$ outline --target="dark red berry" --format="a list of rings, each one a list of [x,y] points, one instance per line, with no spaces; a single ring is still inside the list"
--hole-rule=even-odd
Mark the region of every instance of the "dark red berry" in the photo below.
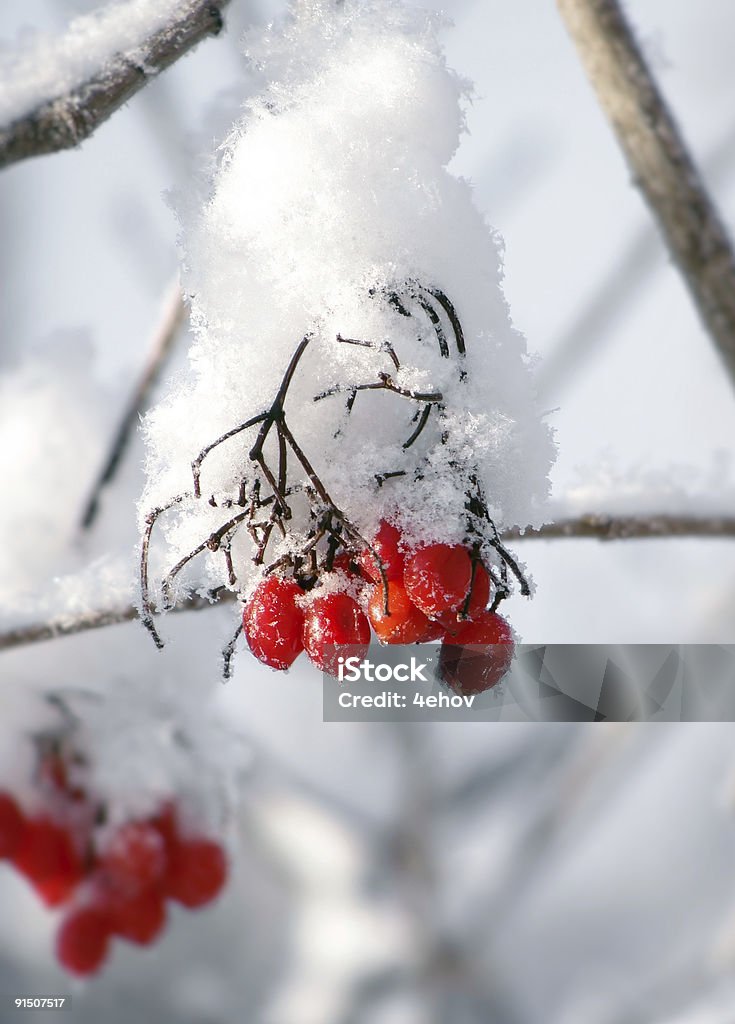
[[[64,902],[71,894],[83,877],[84,869],[82,861],[70,832],[62,826],[44,815],[27,822],[22,838],[12,859],[18,869],[31,883],[48,906],[56,906]]]
[[[356,656],[365,657],[370,639],[370,625],[367,618],[353,599],[344,593],[331,593],[315,599],[305,611],[303,639],[304,647],[310,660],[324,672],[337,676],[340,657]]]
[[[468,695],[482,692],[496,685],[508,671],[514,655],[514,640],[510,626],[502,617],[494,613],[484,612],[472,621],[467,621],[454,633],[445,636],[440,651],[440,673],[445,682],[459,694]]]
[[[405,555],[400,546],[402,535],[399,529],[382,519],[380,525],[371,545],[373,551],[366,549],[360,554],[359,563],[363,572],[367,577],[375,582],[381,582],[382,578],[376,555],[382,563],[384,573],[387,580],[401,581],[403,575],[405,560]]]
[[[303,649],[302,637],[303,613],[295,600],[304,593],[295,582],[276,575],[272,575],[260,582],[245,607],[243,614],[243,627],[246,640],[251,651],[258,660],[275,669],[284,670],[290,667]]]
[[[125,824],[114,833],[104,851],[100,861],[101,867],[116,885],[131,892],[137,892],[155,885],[161,881],[166,870],[166,843],[160,831],[153,822],[141,821],[132,821]]]
[[[228,868],[225,853],[219,844],[211,840],[199,838],[181,840],[174,848],[165,883],[165,891],[168,896],[189,908],[198,908],[214,900],[222,889],[227,879]]]
[[[422,642],[425,637],[433,632],[432,623],[409,599],[404,587],[399,582],[391,581],[388,585],[388,615],[385,610],[384,587],[378,583],[374,588],[368,605],[368,615],[375,634],[382,643],[391,644],[412,644]]]
[[[433,544],[418,550],[407,559],[404,575],[404,585],[411,601],[428,617],[435,617],[445,612],[460,608],[468,593],[471,577],[471,559],[466,549],[459,545]]]
[[[0,792],[0,859],[13,857],[22,841],[25,825],[23,815],[18,805],[13,797],[6,793]]]
[[[102,967],[108,955],[111,926],[110,918],[104,910],[91,906],[75,909],[67,915],[62,922],[57,935],[56,946],[57,957],[62,966],[71,973],[81,976],[94,974]]]

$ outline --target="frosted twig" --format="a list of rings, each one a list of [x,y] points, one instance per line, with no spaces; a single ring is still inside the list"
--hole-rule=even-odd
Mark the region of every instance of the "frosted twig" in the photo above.
[[[702,516],[666,514],[661,513],[643,517],[637,516],[611,516],[599,514],[587,514],[574,518],[562,519],[536,529],[515,527],[504,532],[503,538],[515,540],[538,540],[591,538],[606,541],[618,540],[687,537],[735,538],[735,516]]]
[[[113,113],[160,72],[172,64],[207,36],[219,33],[223,26],[222,11],[230,0],[192,0],[181,6],[181,11],[175,19],[130,50],[115,54],[86,80],[64,93],[48,97],[26,114],[0,127],[0,168],[30,157],[52,153],[77,146],[88,137]]]
[[[612,124],[636,182],[651,207],[673,257],[683,275],[701,317],[719,351],[732,380],[735,384],[735,255],[724,226],[682,138],[673,117],[652,75],[617,0],[557,0],[559,10],[575,43],[601,105]]]
[[[172,286],[166,299],[161,319],[155,331],[149,355],[142,373],[129,400],[112,441],[106,460],[93,485],[81,521],[82,530],[90,528],[98,513],[101,494],[114,477],[142,410],[146,407],[149,398],[159,379],[179,330],[186,318],[186,308],[178,282]]]
[[[121,604],[97,609],[75,616],[66,616],[16,627],[0,633],[0,651],[8,650],[62,637],[73,635],[108,626],[129,622],[139,618],[140,614],[137,606],[132,604]],[[166,610],[170,613],[175,613],[212,607],[213,603],[231,602],[235,599],[235,595],[225,590],[218,590],[205,596],[195,595],[182,600]]]

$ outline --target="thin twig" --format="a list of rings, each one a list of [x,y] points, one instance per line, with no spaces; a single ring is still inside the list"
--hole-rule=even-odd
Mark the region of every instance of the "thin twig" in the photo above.
[[[75,147],[87,138],[113,113],[160,72],[172,64],[206,37],[220,32],[223,26],[222,11],[230,0],[193,0],[182,5],[181,13],[167,25],[130,50],[115,54],[87,79],[64,93],[49,97],[27,113],[6,125],[0,126],[0,169],[23,159]]]
[[[503,539],[520,540],[537,540],[590,538],[605,541],[635,539],[645,539],[683,537],[735,538],[735,516],[708,516],[656,514],[645,517],[633,516],[613,516],[588,514],[575,518],[563,519],[543,526],[539,529],[515,527],[504,532]]]
[[[633,175],[654,214],[673,257],[684,278],[703,321],[717,347],[734,384],[735,380],[735,255],[722,222],[682,138],[675,121],[652,75],[617,0],[557,0],[559,10],[575,43],[601,105],[610,120]]]
[[[523,533],[518,527],[508,530],[502,534],[504,540],[541,540],[587,538],[603,540],[614,540],[687,537],[735,538],[735,517],[710,517],[655,515],[646,518],[587,515],[574,519],[561,520],[538,529],[527,528]],[[133,620],[140,616],[137,607],[132,604],[99,609],[77,617],[66,617],[19,627],[0,633],[0,651]],[[209,597],[194,596],[182,599],[170,608],[169,612],[193,611],[212,606]],[[235,595],[226,590],[216,595],[219,602],[235,600]]]
[[[161,319],[154,333],[153,340],[146,364],[133,392],[113,438],[106,460],[93,485],[80,524],[83,530],[90,529],[96,518],[103,489],[113,480],[132,435],[140,414],[145,409],[150,396],[160,377],[180,328],[186,318],[186,308],[178,282],[170,289],[166,299]]]

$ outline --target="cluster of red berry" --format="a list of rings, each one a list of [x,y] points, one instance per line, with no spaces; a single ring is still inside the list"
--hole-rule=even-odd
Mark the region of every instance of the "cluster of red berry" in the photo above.
[[[512,629],[502,617],[489,610],[492,580],[484,564],[465,547],[440,543],[408,548],[399,529],[383,519],[370,547],[363,550],[355,560],[345,552],[334,559],[333,570],[341,570],[360,590],[355,596],[345,590],[318,592],[304,602],[304,591],[294,579],[272,573],[260,582],[243,610],[243,630],[251,652],[262,662],[278,670],[288,669],[303,650],[320,670],[336,676],[340,658],[349,655],[365,656],[373,628],[378,641],[388,644],[410,644],[441,640],[440,673],[447,684],[462,694],[478,693],[495,685],[507,671],[515,650]]]
[[[110,833],[98,850],[93,831],[102,809],[81,788],[69,783],[64,762],[55,756],[42,764],[43,782],[55,789],[47,809],[26,816],[12,795],[0,791],[0,859],[8,859],[31,884],[48,907],[65,907],[57,936],[56,955],[63,968],[78,976],[94,974],[106,961],[113,936],[141,945],[150,945],[161,934],[166,918],[165,900],[173,900],[188,908],[199,908],[217,897],[227,878],[227,862],[222,847],[212,839],[183,835],[173,803],[165,804],[154,817],[129,821]]]

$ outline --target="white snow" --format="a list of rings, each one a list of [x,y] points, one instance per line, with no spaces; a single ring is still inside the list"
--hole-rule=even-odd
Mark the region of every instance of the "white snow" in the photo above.
[[[536,408],[524,339],[512,327],[502,291],[500,246],[474,204],[470,185],[446,170],[459,142],[468,87],[447,66],[437,38],[439,19],[389,0],[349,1],[337,8],[326,0],[295,4],[286,26],[246,38],[249,59],[265,68],[262,93],[251,100],[221,150],[218,170],[207,195],[184,211],[184,260],[196,334],[187,375],[174,383],[166,399],[147,417],[149,485],[141,502],[141,513],[191,488],[190,463],[204,446],[270,406],[297,345],[306,334],[313,335],[290,386],[285,407],[287,423],[333,500],[364,536],[371,536],[382,514],[399,520],[409,540],[461,541],[465,535],[468,477],[477,469],[497,526],[539,521],[554,453],[550,432]],[[203,462],[203,500],[186,500],[164,520],[171,565],[228,519],[206,502],[210,494],[236,496],[239,481],[255,477],[248,456],[257,428],[221,444]],[[359,393],[349,416],[344,408],[350,387],[377,381],[379,372],[390,373],[398,387],[443,395],[444,417],[434,410],[420,439],[404,451],[423,403],[381,390]],[[416,283],[444,292],[455,306],[466,339],[467,359],[461,357],[447,318],[436,299],[431,300],[444,325],[450,356],[443,359],[433,327],[417,300]],[[291,521],[289,542],[271,545],[267,561],[296,544],[308,523],[302,511]],[[252,551],[243,528],[234,547],[240,577]],[[290,456],[289,483],[306,481],[305,470]],[[210,583],[224,583],[223,562],[210,559]],[[394,290],[412,315],[401,315],[387,299]],[[376,350],[389,341],[402,365],[397,370],[387,352]],[[375,476],[392,471],[406,474],[378,486]],[[373,349],[338,342],[338,336],[372,343]],[[277,451],[272,438],[265,452],[272,466]],[[317,402],[315,396],[336,388],[343,389]]]

